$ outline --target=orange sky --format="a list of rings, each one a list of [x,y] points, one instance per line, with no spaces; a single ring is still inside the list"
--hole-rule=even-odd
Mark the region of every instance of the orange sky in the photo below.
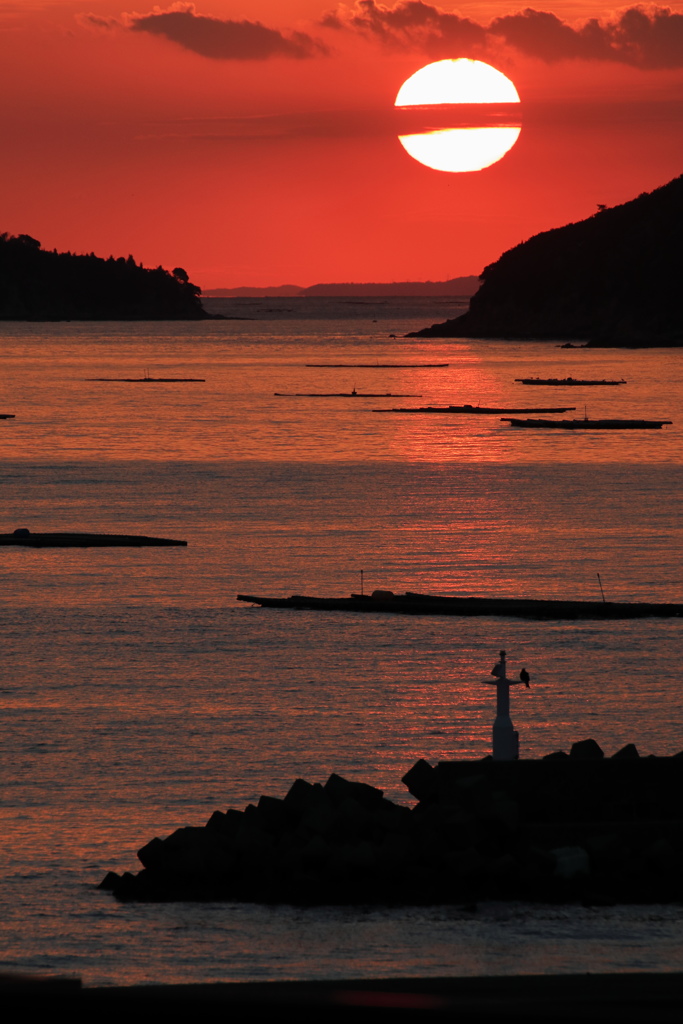
[[[133,256],[146,265],[183,266],[202,288],[330,281],[434,280],[478,272],[506,249],[539,231],[590,215],[599,203],[613,205],[659,186],[683,171],[683,3],[632,10],[584,3],[539,4],[534,15],[508,3],[348,2],[329,0],[226,0],[126,5],[125,0],[0,0],[1,231],[31,234],[51,249]],[[405,153],[397,140],[392,108],[398,87],[414,71],[433,60],[461,55],[486,60],[512,78],[522,98],[524,126],[519,141],[501,162],[479,173],[449,174],[424,168]]]

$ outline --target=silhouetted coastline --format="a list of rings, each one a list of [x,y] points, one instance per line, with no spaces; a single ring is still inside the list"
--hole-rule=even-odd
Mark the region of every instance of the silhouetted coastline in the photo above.
[[[458,296],[466,297],[472,295],[478,289],[478,280],[476,276],[469,275],[441,281],[366,283],[349,282],[343,283],[320,283],[306,287],[295,285],[267,286],[246,286],[231,288],[214,288],[205,291],[206,297],[281,297],[294,298],[317,297],[410,297],[427,296],[431,297]]]
[[[4,232],[0,237],[0,321],[188,320],[221,319],[225,317],[206,313],[201,304],[199,287],[191,283],[185,270],[179,267],[170,272],[162,268],[148,269],[136,263],[133,256],[103,259],[92,254],[80,255],[43,250],[39,241],[25,234],[13,237]]]
[[[411,337],[462,337],[513,340],[588,340],[590,347],[670,347],[683,345],[683,317],[680,298],[680,226],[683,219],[683,175],[660,188],[614,208],[602,209],[591,218],[536,235],[510,250],[482,271],[482,285],[471,300],[468,313],[407,335]]]

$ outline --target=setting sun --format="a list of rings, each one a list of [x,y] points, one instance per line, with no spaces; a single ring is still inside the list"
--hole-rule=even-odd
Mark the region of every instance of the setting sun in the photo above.
[[[484,127],[482,128],[454,128],[403,136],[399,136],[399,140],[408,154],[422,164],[435,170],[450,172],[466,172],[484,169],[500,160],[514,145],[521,131],[520,127]]]
[[[397,94],[395,107],[406,110],[423,107],[455,107],[450,113],[455,121],[458,116],[457,107],[472,104],[520,104],[519,95],[513,83],[499,71],[484,62],[462,58],[438,61],[422,68],[405,81]],[[422,131],[399,135],[399,141],[411,157],[431,169],[453,173],[481,170],[499,161],[514,145],[521,131],[519,124],[489,124],[489,114],[484,108],[476,118],[478,125],[440,128],[424,126]],[[515,110],[514,120],[518,122],[518,112]]]
[[[405,81],[399,90],[395,102],[396,106],[406,106],[436,104],[520,102],[520,97],[513,83],[505,75],[486,63],[475,60],[462,58],[443,60],[426,65]]]

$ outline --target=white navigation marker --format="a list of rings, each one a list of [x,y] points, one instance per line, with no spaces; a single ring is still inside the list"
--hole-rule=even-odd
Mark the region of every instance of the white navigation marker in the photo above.
[[[515,679],[508,679],[506,675],[506,651],[501,649],[499,660],[490,672],[495,679],[482,681],[488,685],[497,685],[497,712],[493,727],[493,760],[514,760],[519,758],[519,743],[518,732],[514,730],[510,715],[509,687],[524,682],[528,686],[528,677],[523,669],[525,678]]]

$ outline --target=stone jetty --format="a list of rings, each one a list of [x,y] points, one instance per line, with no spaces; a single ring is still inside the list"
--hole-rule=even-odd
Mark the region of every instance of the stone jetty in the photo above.
[[[324,785],[297,779],[283,799],[265,795],[242,810],[215,811],[205,826],[180,828],[165,839],[154,838],[137,852],[143,868],[138,874],[109,872],[99,885],[121,900],[158,901],[195,900],[282,903],[301,905],[340,904],[392,905],[463,904],[473,907],[481,900],[518,900],[609,905],[616,903],[666,903],[683,901],[683,752],[673,757],[640,757],[633,743],[607,758],[595,740],[588,739],[538,760],[428,762],[421,758],[402,779],[417,803],[409,807],[385,799],[382,790],[332,774]]]

